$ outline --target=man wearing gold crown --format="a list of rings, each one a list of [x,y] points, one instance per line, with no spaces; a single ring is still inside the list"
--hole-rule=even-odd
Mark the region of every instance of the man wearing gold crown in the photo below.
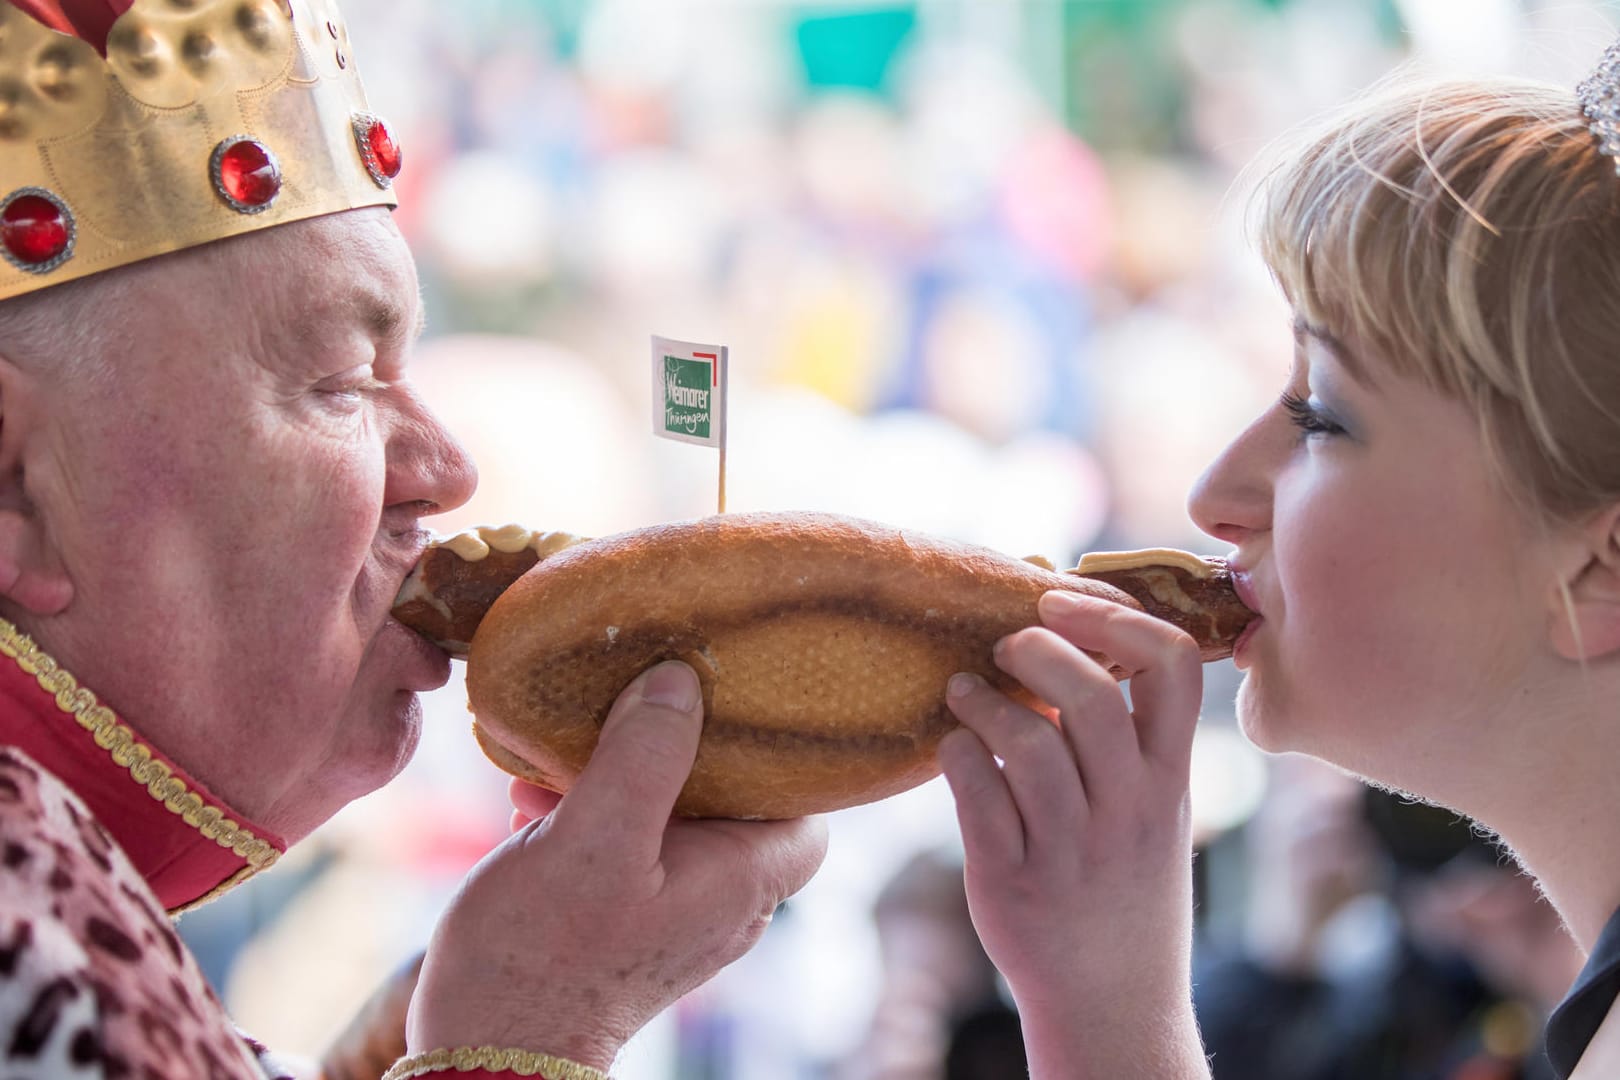
[[[445,682],[448,660],[388,615],[396,590],[426,541],[422,517],[464,503],[476,482],[471,463],[406,381],[406,360],[422,317],[412,260],[389,214],[402,155],[385,123],[367,111],[343,23],[330,0],[0,0],[0,655],[0,1076],[264,1076],[268,1060],[235,1031],[167,920],[264,868],[347,802],[387,782],[411,755],[420,718],[414,694]],[[649,671],[616,704],[591,767],[555,812],[537,789],[515,789],[519,810],[534,818],[471,873],[437,926],[410,1003],[407,1050],[392,1077],[441,1071],[600,1078],[634,1030],[753,944],[775,906],[815,871],[826,841],[814,823],[668,822],[701,726],[692,672],[677,663]]]

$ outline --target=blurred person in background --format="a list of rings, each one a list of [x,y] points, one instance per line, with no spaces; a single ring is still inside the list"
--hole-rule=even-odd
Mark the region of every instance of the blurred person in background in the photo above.
[[[974,930],[968,909],[960,859],[925,850],[910,858],[883,887],[873,907],[882,965],[882,984],[867,1034],[835,1073],[836,1080],[989,1080],[1024,1074],[1027,1067],[1016,1013],[1001,999],[997,974]]]
[[[1233,441],[1195,486],[1189,509],[1201,529],[1236,547],[1231,560],[1240,594],[1260,615],[1237,648],[1240,723],[1261,749],[1305,752],[1378,782],[1457,809],[1495,831],[1537,879],[1588,960],[1547,1025],[1547,1049],[1556,1077],[1620,1076],[1620,856],[1611,840],[1620,818],[1613,764],[1620,752],[1620,474],[1620,384],[1612,364],[1620,318],[1620,45],[1577,90],[1511,80],[1387,84],[1308,134],[1269,175],[1259,204],[1261,249],[1295,312],[1295,360],[1281,397]],[[1057,725],[964,675],[950,681],[951,706],[964,725],[940,746],[964,834],[968,898],[977,930],[1017,1001],[1034,1077],[1209,1076],[1192,1002],[1189,754],[1203,684],[1197,649],[1187,637],[1116,605],[1050,594],[1041,601],[1042,625],[1011,636],[997,647],[998,665],[1060,711]],[[1083,650],[1098,649],[1132,671],[1128,697]]]
[[[0,5],[0,61],[13,101],[0,132],[0,483],[0,1059],[7,1075],[281,1076],[287,1068],[235,1031],[166,916],[207,901],[265,868],[348,802],[388,782],[407,762],[419,737],[419,693],[444,684],[449,660],[389,616],[397,589],[428,538],[421,519],[466,502],[476,484],[473,464],[408,382],[407,362],[423,318],[413,260],[389,214],[401,154],[386,124],[366,110],[341,16],[327,0],[255,0],[175,5],[152,0],[14,0]],[[817,823],[669,822],[670,808],[694,756],[701,720],[694,674],[673,663],[639,677],[616,703],[590,771],[565,800],[516,784],[517,832],[473,868],[439,920],[423,963],[389,999],[383,1042],[409,1052],[393,1076],[442,1071],[601,1078],[626,1040],[656,1013],[746,950],[821,861],[825,838]],[[324,1072],[348,1076],[348,1059],[334,1054]]]
[[[1307,757],[1283,758],[1278,787],[1246,829],[1252,877],[1246,932],[1235,947],[1206,942],[1194,957],[1194,999],[1215,1080],[1541,1080],[1553,1075],[1538,1038],[1540,1026],[1580,968],[1579,952],[1531,881],[1452,813],[1376,790]]]

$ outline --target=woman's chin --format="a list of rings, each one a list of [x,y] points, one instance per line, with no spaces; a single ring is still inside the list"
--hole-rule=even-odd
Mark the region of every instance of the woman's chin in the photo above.
[[[1243,678],[1236,695],[1235,710],[1238,725],[1247,740],[1265,753],[1278,754],[1297,749],[1280,722],[1283,718],[1275,706],[1266,701],[1262,688],[1252,673]]]

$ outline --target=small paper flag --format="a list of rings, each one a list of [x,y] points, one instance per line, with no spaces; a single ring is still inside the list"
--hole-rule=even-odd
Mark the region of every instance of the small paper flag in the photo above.
[[[667,439],[718,448],[718,513],[725,513],[726,483],[727,368],[729,352],[726,346],[686,342],[654,336],[652,340],[652,417],[654,434]]]
[[[724,446],[726,423],[726,374],[728,351],[726,346],[686,342],[654,336],[652,340],[653,432],[658,436],[684,442],[715,447]]]

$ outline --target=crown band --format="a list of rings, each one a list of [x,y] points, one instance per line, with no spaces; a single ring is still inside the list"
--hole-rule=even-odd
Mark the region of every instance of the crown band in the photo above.
[[[277,225],[361,207],[398,205],[391,185],[400,163],[400,150],[386,124],[368,111],[347,30],[333,0],[134,0],[105,33],[105,57],[92,42],[52,29],[10,2],[0,0],[0,81],[14,89],[0,124],[0,300],[170,252]]]

